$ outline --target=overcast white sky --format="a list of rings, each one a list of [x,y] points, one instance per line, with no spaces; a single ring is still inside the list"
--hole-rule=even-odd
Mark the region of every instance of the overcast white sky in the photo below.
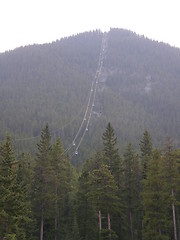
[[[61,38],[67,36],[81,32],[97,29],[105,30],[111,27],[125,28],[153,39],[171,44],[169,45],[180,47],[180,0],[0,0],[0,52],[1,52],[21,46],[37,43],[42,43],[51,42]]]

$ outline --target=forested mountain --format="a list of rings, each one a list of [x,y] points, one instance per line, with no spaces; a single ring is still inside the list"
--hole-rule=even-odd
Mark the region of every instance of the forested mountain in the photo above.
[[[92,81],[97,71],[103,33],[99,31],[93,31],[80,34],[59,40],[50,44],[36,45],[23,47],[0,54],[0,111],[1,115],[0,122],[0,139],[4,140],[8,131],[17,150],[33,151],[35,145],[39,140],[41,128],[48,122],[51,129],[51,135],[53,140],[60,136],[65,149],[69,146],[77,132],[83,118],[88,101],[88,97]],[[119,146],[122,151],[129,141],[137,148],[139,138],[145,129],[149,130],[155,145],[161,146],[166,136],[172,137],[176,146],[180,146],[180,73],[180,50],[163,43],[153,41],[129,31],[121,29],[111,29],[107,34],[107,46],[97,88],[97,92],[92,116],[88,130],[79,150],[79,159],[83,159],[102,147],[101,136],[108,121],[112,122],[119,140]]]

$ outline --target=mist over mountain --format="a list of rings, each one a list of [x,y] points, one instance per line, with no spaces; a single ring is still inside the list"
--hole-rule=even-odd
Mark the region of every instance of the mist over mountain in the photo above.
[[[81,123],[88,103],[88,97],[91,90],[91,85],[97,71],[103,33],[98,30],[91,32],[87,32],[59,40],[49,44],[35,45],[18,48],[12,51],[0,54],[0,111],[1,115],[0,122],[0,139],[3,140],[8,132],[14,140],[14,144],[19,150],[27,150],[31,151],[38,140],[42,127],[48,122],[53,140],[60,136],[65,149],[71,145]],[[101,72],[99,78],[93,110],[88,130],[79,149],[79,159],[89,156],[101,146],[101,136],[107,123],[111,122],[115,130],[121,151],[130,141],[136,148],[142,133],[146,128],[150,133],[155,144],[160,147],[167,136],[173,139],[176,146],[180,146],[180,64],[180,49],[171,47],[166,44],[153,41],[129,31],[121,29],[111,29],[107,34],[107,42]]]

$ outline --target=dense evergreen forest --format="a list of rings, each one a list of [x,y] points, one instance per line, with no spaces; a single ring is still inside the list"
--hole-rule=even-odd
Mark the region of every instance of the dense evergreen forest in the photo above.
[[[139,155],[133,148],[131,144],[127,144],[124,154],[120,154],[118,147],[118,140],[112,126],[109,122],[102,135],[102,149],[94,154],[91,158],[87,159],[82,168],[72,166],[68,156],[64,152],[59,137],[53,145],[48,125],[42,129],[40,139],[35,149],[36,157],[23,153],[17,158],[13,149],[10,136],[6,136],[6,140],[0,147],[0,240],[6,240],[58,240],[62,239],[69,240],[136,240],[180,240],[180,149],[174,149],[172,140],[168,139],[161,149],[153,148],[151,137],[147,129],[142,135],[139,144]]]
[[[18,153],[22,151],[33,153],[36,145],[40,138],[40,131],[45,124],[49,123],[54,144],[57,137],[61,138],[64,149],[67,148],[76,134],[84,114],[92,81],[97,69],[103,33],[98,31],[87,32],[56,41],[50,44],[36,45],[23,47],[0,54],[0,110],[1,114],[0,123],[0,140],[4,141],[8,132],[11,136],[13,145]],[[180,147],[180,99],[179,95],[180,89],[180,83],[179,79],[180,73],[180,50],[163,43],[153,41],[129,31],[121,29],[111,29],[108,33],[107,46],[97,90],[94,109],[88,131],[79,151],[79,156],[81,163],[95,152],[95,146],[99,149],[103,148],[100,139],[107,122],[111,122],[119,139],[119,149],[124,152],[127,142],[131,142],[134,148],[138,149],[138,142],[143,131],[148,128],[155,146],[160,147],[167,136],[173,138],[176,147]]]

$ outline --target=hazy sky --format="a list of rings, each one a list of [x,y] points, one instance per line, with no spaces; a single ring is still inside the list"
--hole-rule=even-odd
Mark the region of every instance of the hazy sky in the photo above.
[[[180,0],[0,0],[0,52],[18,47],[35,43],[40,43],[51,42],[64,36],[67,36],[81,32],[97,29],[107,30],[111,27],[125,28],[153,39],[169,43],[170,45],[180,47]]]

